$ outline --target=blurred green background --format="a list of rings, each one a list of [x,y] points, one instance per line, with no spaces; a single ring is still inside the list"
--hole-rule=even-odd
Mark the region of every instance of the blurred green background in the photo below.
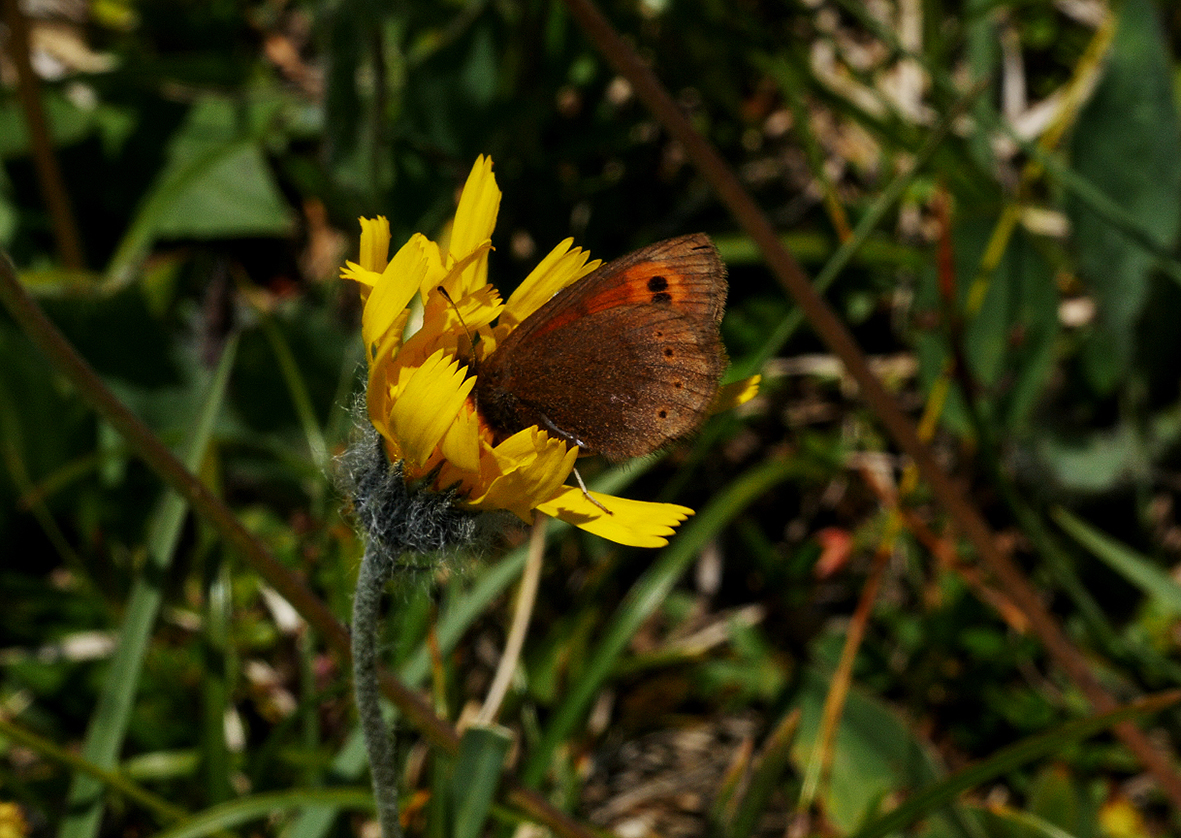
[[[607,260],[665,237],[702,230],[714,237],[731,273],[724,335],[736,376],[762,371],[760,397],[666,454],[616,470],[587,465],[590,481],[630,497],[681,502],[699,512],[664,551],[635,551],[554,527],[524,660],[501,719],[517,736],[506,770],[580,823],[630,836],[869,834],[1143,836],[1181,834],[1181,813],[1104,723],[1088,736],[1068,724],[1093,712],[1007,598],[980,570],[925,487],[899,494],[905,463],[829,352],[805,326],[747,238],[685,156],[557,0],[168,2],[108,0],[6,4],[8,33],[0,66],[0,238],[28,290],[106,382],[342,620],[347,618],[361,546],[332,484],[332,461],[354,432],[349,409],[363,379],[357,293],[337,272],[357,252],[358,215],[389,217],[395,248],[414,232],[439,235],[475,156],[490,153],[503,194],[490,276],[506,294],[563,237]],[[745,2],[642,0],[602,8],[740,177],[807,271],[819,276],[842,241],[854,250],[825,293],[902,406],[917,419],[948,388],[931,446],[979,506],[1108,691],[1126,701],[1179,683],[1181,358],[1181,128],[1181,13],[1172,2]],[[359,834],[370,817],[346,666],[207,521],[166,500],[164,486],[3,313],[0,325],[0,835],[280,834],[294,838]],[[452,724],[483,697],[504,640],[524,531],[513,530],[391,597],[385,657]],[[465,766],[402,724],[403,802],[411,835],[525,834],[528,819],[506,789],[475,827],[460,817]],[[810,781],[821,705],[833,684],[850,690],[825,773]],[[18,92],[22,29],[50,136],[38,139]],[[1181,718],[1175,710],[1149,718],[1176,771]],[[90,795],[68,753],[97,766],[104,747],[117,770]],[[930,788],[939,804],[889,828],[881,816]],[[850,676],[833,678],[850,627],[866,629]],[[38,174],[37,155],[57,161],[60,186]],[[870,578],[876,586],[864,617],[852,616]],[[136,787],[169,801],[175,812],[134,797]],[[1007,762],[1006,746],[1034,743],[1025,758]],[[967,764],[989,769],[959,785]]]

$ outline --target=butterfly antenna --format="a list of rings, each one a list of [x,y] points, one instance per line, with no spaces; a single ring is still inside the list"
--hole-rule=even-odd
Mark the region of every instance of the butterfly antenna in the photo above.
[[[444,297],[454,310],[468,340],[469,344],[469,355],[472,372],[478,375],[478,364],[475,349],[475,343],[471,331],[467,326],[463,318],[459,308],[455,301],[443,286],[439,285],[436,290]]]

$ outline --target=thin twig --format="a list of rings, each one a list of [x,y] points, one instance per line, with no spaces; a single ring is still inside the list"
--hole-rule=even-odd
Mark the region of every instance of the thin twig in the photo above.
[[[29,132],[32,153],[42,196],[50,213],[60,258],[64,266],[73,270],[83,270],[85,264],[77,226],[74,219],[71,203],[53,148],[51,136],[41,100],[37,77],[32,67],[30,56],[30,42],[27,22],[17,0],[3,0],[4,18],[9,32],[9,53],[16,65],[18,94]]]
[[[773,225],[718,153],[687,119],[647,65],[617,33],[590,0],[565,0],[568,8],[606,60],[630,83],[636,94],[677,142],[760,250],[776,278],[804,312],[815,332],[841,359],[863,397],[897,445],[912,458],[937,499],[1001,586],[1027,615],[1033,630],[1054,660],[1100,713],[1110,711],[1119,706],[1094,674],[1087,658],[1073,645],[1041,601],[1040,596],[1008,554],[999,547],[988,523],[957,482],[952,480],[918,436],[915,427],[871,369],[857,342],[829,304],[815,291],[803,271],[780,242]],[[1170,754],[1153,744],[1135,724],[1124,721],[1114,731],[1160,784],[1176,811],[1181,812],[1181,778],[1173,768]]]
[[[495,722],[517,666],[536,599],[544,554],[546,524],[550,518],[538,511],[535,521],[510,629],[498,667],[484,704],[476,718],[477,724],[488,725]]]
[[[799,797],[801,810],[810,809],[820,788],[827,781],[835,753],[834,744],[853,677],[853,667],[864,637],[893,546],[893,537],[877,548],[869,575],[862,589],[858,604],[850,621],[838,664],[830,682],[830,687],[825,699],[819,733],[809,757]]]

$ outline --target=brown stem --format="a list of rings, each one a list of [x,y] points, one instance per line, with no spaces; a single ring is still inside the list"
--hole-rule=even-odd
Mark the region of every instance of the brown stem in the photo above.
[[[53,367],[70,381],[84,401],[118,431],[130,447],[163,481],[188,501],[195,513],[213,525],[230,547],[238,551],[248,564],[291,604],[325,640],[347,670],[351,664],[350,636],[347,629],[299,576],[277,561],[263,542],[245,528],[230,509],[195,476],[184,467],[143,422],[121,403],[51,322],[21,284],[9,257],[0,251],[0,300],[25,334],[45,354]],[[379,672],[382,691],[432,745],[453,754],[458,750],[459,735],[446,721],[440,719],[417,693],[387,671]],[[594,838],[593,832],[554,807],[539,794],[509,781],[508,801],[532,819],[569,838]]]
[[[85,265],[80,239],[65,184],[54,153],[51,136],[39,93],[38,81],[31,64],[28,26],[17,0],[3,0],[4,18],[9,34],[10,53],[17,69],[17,91],[29,132],[32,153],[42,196],[50,213],[60,259],[66,268],[82,271]]]
[[[654,74],[618,34],[590,0],[564,0],[567,6],[606,60],[624,78],[711,185],[736,220],[759,247],[774,275],[803,311],[816,333],[841,360],[860,388],[863,397],[897,445],[909,455],[960,532],[971,543],[986,567],[1026,614],[1032,628],[1053,659],[1084,694],[1097,711],[1106,713],[1118,705],[1097,679],[1082,653],[1070,642],[1015,562],[998,546],[985,519],[958,484],[939,465],[928,448],[921,442],[914,426],[872,371],[854,338],[825,300],[815,291],[796,261],[780,243],[772,224],[714,148],[690,123]],[[1114,728],[1118,736],[1153,775],[1177,812],[1181,812],[1181,778],[1173,768],[1171,755],[1155,745],[1133,724],[1125,721]]]

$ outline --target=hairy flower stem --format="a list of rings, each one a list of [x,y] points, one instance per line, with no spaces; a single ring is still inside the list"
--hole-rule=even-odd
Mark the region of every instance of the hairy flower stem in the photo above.
[[[371,547],[367,547],[359,571],[354,601],[352,629],[352,651],[355,698],[370,765],[377,813],[383,838],[401,838],[402,833],[399,815],[397,770],[394,757],[393,730],[387,727],[381,713],[377,655],[379,631],[380,603],[389,574],[389,567]]]

